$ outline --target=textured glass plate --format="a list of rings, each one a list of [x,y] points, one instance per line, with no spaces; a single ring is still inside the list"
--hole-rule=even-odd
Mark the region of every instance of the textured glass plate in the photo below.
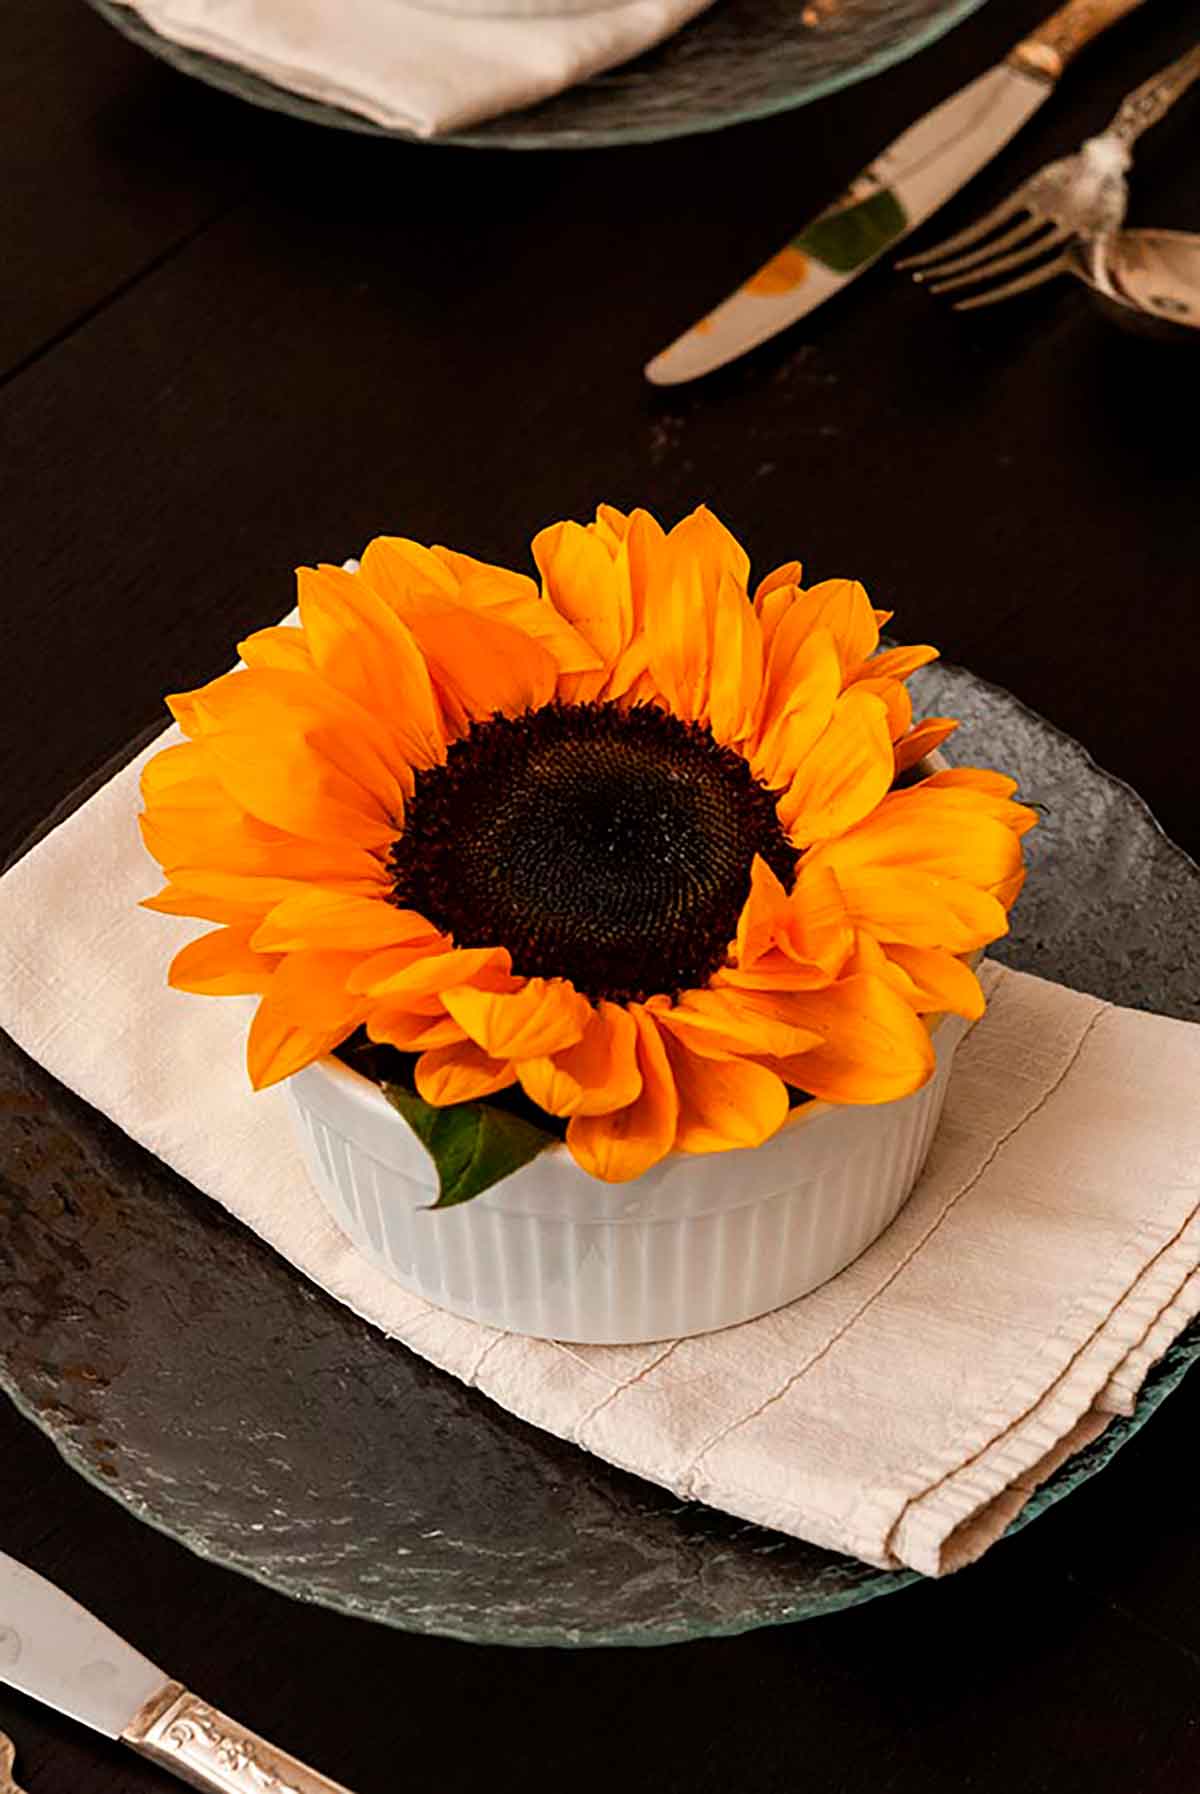
[[[913,1577],[880,1571],[678,1500],[524,1424],[375,1332],[304,1281],[248,1233],[0,1039],[0,1381],[74,1466],[144,1518],[204,1554],[288,1593],[399,1626],[490,1642],[587,1644],[670,1641],[797,1620],[903,1587]],[[937,667],[920,676],[920,708],[964,717],[954,756],[1008,767],[1047,812],[1032,840],[1032,875],[1000,958],[1124,1003],[1200,1020],[1200,870],[1170,843],[1131,790],[1097,770],[1082,750],[1008,696],[953,668]],[[1020,1519],[1023,1524],[1101,1468],[1200,1356],[1198,1328],[1155,1369],[1132,1420],[1119,1420],[1039,1491]]]
[[[645,55],[539,104],[436,140],[492,148],[574,148],[651,141],[696,133],[794,108],[891,66],[930,43],[979,7],[984,0],[814,0],[810,8],[798,0],[714,0],[711,9]],[[151,29],[130,8],[111,0],[91,0],[91,4],[122,33],[184,72],[259,105],[316,122],[378,135],[408,137],[407,132],[386,130],[352,113],[306,98],[226,61],[176,45]],[[804,23],[805,12],[816,16],[815,24]]]

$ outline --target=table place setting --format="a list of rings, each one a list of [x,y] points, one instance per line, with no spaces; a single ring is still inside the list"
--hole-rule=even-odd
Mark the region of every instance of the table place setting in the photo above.
[[[674,386],[712,372],[791,326],[837,294],[929,218],[999,152],[1047,100],[1069,63],[1091,40],[1145,0],[1073,0],[1018,44],[1004,62],[973,81],[905,132],[853,182],[847,194],[795,236],[735,292],[646,365],[645,376],[654,385]],[[895,263],[939,294],[1011,276],[955,301],[955,310],[970,310],[1025,293],[1062,273],[1072,273],[1089,287],[1117,322],[1134,327],[1149,320],[1179,341],[1200,321],[1200,256],[1195,239],[1160,232],[1121,236],[1127,201],[1124,177],[1138,136],[1161,120],[1200,75],[1199,46],[1129,93],[1105,132],[1084,144],[1076,156],[1047,166],[984,218],[929,250]]]
[[[26,548],[10,684],[14,757],[0,889],[0,1670],[0,1794],[36,1794],[94,1761],[98,1794],[139,1794],[167,1776],[214,1794],[350,1794],[409,1769],[477,1781],[523,1700],[562,1719],[521,1719],[511,1774],[536,1792],[594,1748],[574,1699],[606,1733],[665,1664],[664,1749],[615,1744],[602,1776],[676,1792],[736,1784],[737,1711],[698,1723],[735,1653],[798,1691],[794,1729],[755,1719],[778,1770],[747,1760],[746,1794],[814,1782],[987,1794],[1171,1794],[1178,1766],[1146,1715],[1184,1713],[1195,1670],[1193,1603],[1149,1614],[1132,1579],[1189,1581],[1187,1465],[1178,1460],[1200,1349],[1200,865],[1190,856],[1186,652],[1190,461],[1136,435],[1149,375],[1200,326],[1200,243],[1171,159],[1200,102],[1200,46],[1143,0],[1069,0],[1046,18],[966,0],[234,0],[89,0],[60,21],[86,46],[49,121],[120,172],[70,256],[80,302],[20,244],[53,211],[29,172],[16,241],[35,301],[0,381]],[[1083,1719],[1062,1760],[936,1758],[942,1724],[1003,1724],[1043,1686],[1069,1715],[1062,1659],[1105,1637],[1087,1686],[1119,1742],[1108,1784]],[[429,189],[396,240],[356,243],[419,162]],[[1030,1602],[1073,1612],[1033,1647]],[[556,1666],[587,1650],[580,1695]]]
[[[488,147],[567,148],[643,142],[703,131],[797,107],[881,70],[932,41],[983,2],[976,0],[814,0],[809,6],[781,7],[769,0],[521,0],[341,0],[336,8],[287,0],[88,0],[118,30],[185,71],[264,106],[337,127]]]
[[[943,1575],[988,1549],[1057,1467],[1135,1407],[1142,1381],[1200,1309],[1200,1031],[983,961],[1024,881],[1021,839],[1038,820],[1005,773],[944,762],[956,718],[915,718],[906,682],[936,651],[878,645],[881,614],[852,580],[801,586],[798,561],[751,581],[746,552],[703,508],[666,533],[649,514],[601,507],[591,524],[555,523],[534,538],[541,585],[456,552],[380,537],[348,568],[301,569],[297,617],[243,640],[239,669],[170,702],[177,724],[13,866],[0,883],[0,1022],[23,1049],[337,1300],[516,1415],[682,1497],[884,1569]],[[175,950],[168,986],[158,930]],[[246,998],[259,994],[245,1052]]]

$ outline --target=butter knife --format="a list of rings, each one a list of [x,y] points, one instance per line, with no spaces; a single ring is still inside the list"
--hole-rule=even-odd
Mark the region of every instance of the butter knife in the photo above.
[[[9,1556],[0,1552],[0,1679],[72,1719],[123,1743],[193,1787],[214,1794],[350,1794],[348,1790],[297,1761],[190,1694],[59,1589]]]
[[[999,63],[938,106],[897,138],[834,205],[821,214],[714,310],[645,365],[645,378],[657,385],[676,385],[710,372],[773,336],[832,297],[929,217],[999,152],[1046,100],[1066,66],[1086,44],[1144,0],[1070,0]]]

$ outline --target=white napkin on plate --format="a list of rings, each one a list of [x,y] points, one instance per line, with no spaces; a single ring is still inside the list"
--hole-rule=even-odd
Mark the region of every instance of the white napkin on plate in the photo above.
[[[164,982],[168,957],[197,927],[135,907],[160,882],[135,829],[141,756],[0,879],[0,1025],[55,1075],[233,1213],[308,1277],[386,1332],[526,1419],[676,1493],[881,1565],[941,1573],[977,1556],[1021,1509],[1040,1479],[1132,1405],[1147,1370],[1200,1308],[1200,1026],[1132,1012],[1009,970],[984,965],[990,1009],[959,1049],[941,1127],[916,1193],[880,1242],[825,1287],[769,1317],[699,1338],[634,1347],[569,1347],[498,1332],[431,1307],[360,1260],[312,1191],[291,1133],[284,1090],[252,1094],[244,1073],[245,1002],[176,994]]]
[[[396,0],[122,0],[162,37],[243,67],[286,89],[363,116],[381,126],[429,138],[538,101],[650,48],[705,8],[710,0],[628,0],[595,12],[563,17],[483,18],[440,13]]]

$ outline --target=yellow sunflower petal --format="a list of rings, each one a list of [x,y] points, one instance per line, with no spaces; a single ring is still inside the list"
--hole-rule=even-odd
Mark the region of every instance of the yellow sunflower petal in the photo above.
[[[517,1067],[520,1082],[531,1099],[550,1114],[563,1117],[606,1114],[624,1108],[636,1100],[642,1088],[642,1076],[638,1063],[638,1033],[635,1021],[627,1010],[608,1002],[598,1004],[579,1042],[552,1055],[526,1059]]]
[[[521,631],[544,647],[551,655],[561,675],[599,669],[603,661],[582,635],[543,597],[537,585],[527,576],[437,545],[431,552],[459,582],[454,601],[465,609],[485,611],[496,620]]]
[[[272,909],[256,932],[255,945],[260,951],[273,952],[313,949],[351,950],[372,954],[388,947],[438,943],[444,938],[422,914],[392,905],[383,897],[367,898],[336,890],[308,888],[289,896]]]
[[[431,954],[420,950],[419,957],[409,958],[410,948],[390,949],[373,956],[357,966],[349,981],[349,989],[378,998],[415,997],[440,994],[467,982],[476,982],[491,972],[508,973],[511,960],[506,949],[497,947],[440,950]]]
[[[783,587],[799,587],[802,579],[802,564],[797,560],[792,560],[781,565],[765,576],[759,583],[755,591],[754,598],[755,605],[760,608],[769,595]]]
[[[895,746],[895,765],[898,774],[917,764],[927,755],[942,745],[959,726],[956,718],[930,717],[920,722]]]
[[[280,963],[275,956],[254,950],[250,943],[251,929],[245,926],[226,926],[194,940],[175,955],[168,972],[168,985],[181,991],[209,995],[231,995],[258,994],[265,990]]]
[[[629,1006],[638,1032],[637,1061],[642,1083],[637,1099],[615,1112],[593,1116],[576,1115],[568,1123],[566,1143],[576,1162],[588,1173],[607,1182],[627,1181],[644,1173],[665,1156],[674,1145],[679,1109],[678,1097],[665,1046],[653,1017],[640,1005]]]
[[[459,1024],[446,1014],[432,1015],[393,1004],[385,1004],[372,1009],[366,1020],[367,1033],[372,1041],[410,1054],[465,1041],[466,1036]]]
[[[376,537],[365,548],[360,565],[361,574],[403,618],[413,602],[432,595],[454,600],[459,588],[459,579],[438,553],[408,539],[399,537]]]
[[[274,907],[304,887],[300,882],[283,877],[273,878],[179,868],[174,874],[166,891],[144,901],[144,907],[168,914],[192,915],[201,918],[257,926]],[[357,890],[359,895],[371,896],[371,887],[365,884]]]
[[[951,1012],[974,1021],[983,1015],[987,1004],[978,979],[969,966],[945,950],[916,947],[902,943],[892,943],[886,949],[886,956],[902,969],[915,987],[916,999],[914,1005],[920,1013]]]
[[[615,557],[616,574],[627,590],[633,621],[631,638],[613,666],[600,695],[611,700],[624,698],[629,702],[656,701],[661,695],[648,670],[648,644],[645,633],[645,620],[648,595],[665,576],[665,535],[657,520],[644,510],[637,510],[631,516]]]
[[[873,655],[878,647],[879,629],[876,616],[863,586],[857,581],[839,578],[827,580],[807,589],[802,598],[812,626],[830,629],[836,643],[843,668],[848,672]]]
[[[256,1090],[277,1082],[332,1050],[363,1021],[366,1011],[363,1001],[346,990],[346,979],[356,956],[344,953],[305,952],[284,955],[260,1002],[248,1037],[247,1060],[251,1080]]]
[[[302,629],[294,626],[280,625],[260,630],[243,640],[238,647],[239,656],[247,666],[273,668],[311,673],[315,670],[312,655]]]
[[[542,576],[545,594],[552,604],[595,649],[606,669],[611,667],[631,637],[633,618],[628,588],[618,575],[612,555],[597,536],[576,522],[559,522],[539,532],[532,543],[533,555]]]
[[[770,789],[785,789],[832,719],[841,688],[840,664],[832,636],[823,628],[809,631],[784,618],[775,634],[767,657],[757,734],[747,754],[756,776]]]
[[[592,1015],[591,1005],[564,979],[530,978],[520,989],[505,994],[465,985],[443,990],[445,1008],[482,1050],[497,1059],[522,1059],[551,1055],[580,1041]]]
[[[984,770],[964,767],[950,769],[931,775],[912,790],[937,795],[940,804],[959,807],[965,813],[985,813],[1021,837],[1038,823],[1038,812],[1031,807],[1012,801],[1011,795],[1016,789],[1016,781]]]
[[[947,767],[932,774],[922,782],[922,790],[968,789],[1003,799],[1012,798],[1018,789],[1017,780],[991,769],[963,766]]]
[[[892,960],[878,940],[866,930],[858,930],[856,934],[854,949],[844,968],[844,976],[867,975],[882,978],[894,988],[915,1012],[920,1010],[919,993],[913,981],[897,962]]]
[[[174,786],[161,798],[153,798],[138,821],[146,847],[163,868],[182,881],[189,868],[218,868],[284,884],[283,895],[292,879],[342,888],[387,885],[386,869],[373,853],[340,840],[307,841],[257,821],[219,787],[198,780]]]
[[[852,872],[916,869],[966,880],[985,890],[1016,872],[1021,864],[1021,847],[1013,829],[992,813],[995,800],[958,791],[931,791],[924,785],[889,794],[868,817],[837,839],[822,843],[804,863],[805,871],[822,866],[833,870],[844,890]]]
[[[315,665],[322,676],[381,721],[395,735],[399,749],[410,766],[429,767],[445,758],[445,734],[425,660],[410,630],[366,580],[335,566],[298,569],[299,606],[303,630]]]
[[[261,913],[262,907],[220,897],[207,897],[179,889],[169,882],[160,892],[141,900],[139,907],[155,913],[177,916],[184,916],[226,925],[232,924],[253,928]]]
[[[1013,906],[1023,887],[1026,876],[1026,868],[1021,868],[1005,879],[997,882],[991,889],[993,895],[1007,911]]]
[[[209,791],[225,801],[229,802],[211,774],[203,746],[193,741],[186,741],[162,749],[148,760],[142,770],[139,782],[142,798],[148,804],[160,801],[174,801],[179,787],[186,789],[199,781],[208,783]]]
[[[848,673],[847,682],[851,683],[864,679],[876,680],[881,679],[906,680],[915,670],[939,658],[939,651],[931,645],[913,645],[892,648],[862,661]]]
[[[741,742],[751,734],[757,721],[763,682],[763,653],[759,621],[745,593],[728,572],[721,580],[712,614],[713,647],[706,719],[716,740],[725,745]]]
[[[540,597],[535,582],[527,575],[436,544],[430,552],[455,579],[460,594],[464,587],[477,586],[492,593],[491,602],[536,603]]]
[[[941,947],[955,954],[969,953],[1005,935],[1008,925],[1004,906],[996,896],[963,880],[913,867],[855,867],[838,875],[847,910],[856,926],[865,929],[886,945],[895,942],[912,946]]]
[[[892,747],[884,705],[874,696],[852,690],[839,698],[831,721],[801,765],[791,785],[778,802],[778,814],[792,841],[800,847],[846,830],[869,813],[886,794],[893,780]]]
[[[897,742],[908,733],[912,725],[913,707],[911,696],[905,684],[894,678],[863,678],[854,681],[850,689],[875,695],[883,704],[887,713],[889,733],[893,742]]]
[[[439,1106],[479,1100],[513,1084],[517,1077],[509,1061],[492,1059],[471,1040],[459,1043],[434,1048],[423,1053],[414,1067],[414,1081],[419,1095],[428,1103]]]
[[[670,531],[664,542],[661,567],[646,596],[645,626],[648,667],[660,691],[675,714],[690,722],[708,714],[714,659],[714,640],[722,590],[744,592],[750,564],[745,552],[715,516],[703,505]]]
[[[713,983],[740,989],[778,992],[813,988],[831,981],[841,973],[855,944],[855,934],[836,875],[829,868],[803,862],[790,894],[785,892],[770,870],[756,860],[752,865],[751,892],[739,921],[733,963],[719,972]]]
[[[715,595],[723,576],[728,573],[744,592],[747,588],[750,569],[749,557],[740,543],[712,511],[702,503],[669,532],[667,540],[671,557],[677,569],[689,563],[695,567],[698,576],[711,595]]]
[[[792,1058],[770,1061],[775,1072],[797,1088],[830,1101],[853,1104],[886,1102],[911,1094],[927,1081],[937,1063],[926,1027],[900,995],[882,978],[855,974],[821,990],[797,994],[794,1004],[807,1025],[823,1037],[823,1045]]]
[[[195,720],[210,762],[227,791],[252,815],[287,832],[315,840],[342,840],[367,848],[385,847],[394,837],[403,814],[402,768],[390,763],[392,748],[381,728],[364,709],[312,676],[266,668],[251,668],[215,682],[193,696]]]
[[[786,926],[778,937],[781,950],[794,961],[821,969],[830,977],[837,976],[852,946],[852,930],[848,920],[845,901],[835,872],[831,867],[802,863],[789,896]]]
[[[548,703],[555,693],[559,670],[550,651],[530,636],[491,615],[455,604],[411,615],[406,619],[422,653],[451,727],[461,730],[465,722],[487,719],[497,712],[513,717]]]
[[[700,1058],[721,1059],[740,1055],[786,1057],[818,1044],[820,1037],[792,1019],[792,999],[790,994],[762,995],[727,988],[690,991],[677,1005],[658,1014],[658,1025]]]
[[[739,918],[735,947],[737,963],[747,969],[776,945],[780,934],[786,927],[789,910],[788,893],[782,883],[763,858],[756,854],[752,860],[750,889]]]
[[[269,990],[259,1003],[247,1037],[247,1068],[252,1086],[259,1091],[284,1080],[330,1052],[346,1037],[345,1032],[334,1028],[322,1031],[302,1028],[288,1020],[272,1002]]]
[[[619,543],[627,535],[632,516],[610,504],[602,503],[597,506],[595,517],[596,527],[606,529]]]
[[[675,1142],[678,1149],[695,1154],[756,1147],[776,1133],[788,1116],[789,1102],[785,1083],[775,1071],[742,1059],[717,1060],[700,1056],[674,1037],[667,1042],[667,1052],[680,1106]]]

